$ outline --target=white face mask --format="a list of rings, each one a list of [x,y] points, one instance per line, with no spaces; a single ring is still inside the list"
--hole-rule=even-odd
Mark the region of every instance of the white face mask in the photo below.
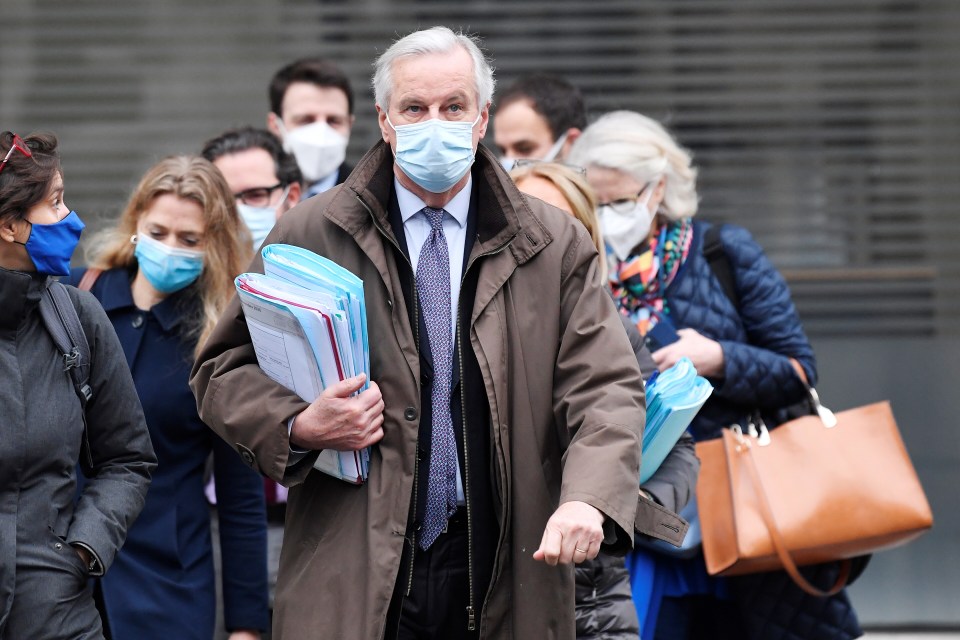
[[[631,251],[646,239],[655,216],[655,212],[649,209],[648,204],[656,183],[652,182],[647,187],[643,196],[639,198],[631,209],[625,212],[616,211],[611,205],[603,205],[598,208],[598,215],[604,240],[619,260],[626,260],[630,255]]]
[[[550,162],[555,160],[567,139],[569,132],[564,132],[554,143],[543,158],[536,159],[543,162]],[[501,164],[506,171],[511,171],[519,158],[513,158],[501,157],[500,160]]]
[[[318,121],[288,131],[279,116],[276,121],[283,137],[284,149],[295,156],[305,181],[316,182],[331,175],[344,161],[348,142],[348,138],[335,130],[324,121]]]

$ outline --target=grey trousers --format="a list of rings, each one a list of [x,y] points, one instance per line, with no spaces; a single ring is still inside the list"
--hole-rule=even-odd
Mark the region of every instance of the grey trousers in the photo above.
[[[4,627],[0,633],[0,640],[103,640],[101,620],[95,607],[92,592],[92,582],[88,581],[88,572],[77,552],[50,531],[40,538],[18,546],[17,555],[16,578],[12,605]]]

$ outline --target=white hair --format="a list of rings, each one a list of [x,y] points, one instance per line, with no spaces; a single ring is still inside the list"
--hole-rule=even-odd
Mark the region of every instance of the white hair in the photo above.
[[[372,82],[376,104],[385,110],[388,108],[392,90],[392,66],[400,58],[427,54],[448,53],[458,47],[463,48],[472,58],[476,89],[481,110],[492,99],[495,83],[492,67],[480,49],[478,38],[460,33],[443,26],[436,26],[429,29],[414,32],[398,40],[389,47],[374,63],[375,69]]]
[[[665,177],[665,193],[659,211],[672,221],[695,216],[698,206],[696,187],[697,170],[693,166],[690,152],[680,146],[660,123],[639,113],[628,111],[614,111],[603,116],[586,128],[574,144],[566,161],[584,167],[593,166],[621,171],[645,185],[661,176]]]

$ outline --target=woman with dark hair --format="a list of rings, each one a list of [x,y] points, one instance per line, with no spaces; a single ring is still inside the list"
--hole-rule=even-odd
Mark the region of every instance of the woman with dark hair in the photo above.
[[[0,387],[0,638],[103,638],[102,625],[86,578],[105,574],[142,507],[152,471],[156,462],[138,398],[117,337],[95,298],[69,287],[65,289],[89,348],[89,398],[83,406],[70,373],[65,370],[66,361],[40,311],[54,298],[51,288],[62,286],[50,277],[66,275],[84,224],[63,202],[64,186],[55,136],[37,133],[23,139],[7,130],[0,135],[0,378],[5,382]],[[88,478],[78,496],[77,464]]]
[[[96,238],[89,249],[91,268],[76,270],[71,277],[99,299],[118,334],[140,396],[160,464],[146,500],[144,511],[111,575],[102,584],[108,621],[117,638],[168,638],[210,640],[215,632],[216,595],[209,510],[204,493],[204,468],[212,452],[217,492],[225,624],[232,640],[259,638],[268,625],[265,505],[261,477],[245,465],[238,454],[201,422],[187,381],[198,345],[202,344],[234,292],[234,279],[250,260],[252,242],[221,172],[201,157],[176,156],[161,161],[144,173],[115,227]]]

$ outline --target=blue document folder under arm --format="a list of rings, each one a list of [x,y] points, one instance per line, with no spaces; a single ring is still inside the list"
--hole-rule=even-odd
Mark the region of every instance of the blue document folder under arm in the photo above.
[[[697,373],[691,361],[684,356],[674,366],[651,378],[646,387],[647,410],[646,425],[642,441],[642,449],[640,483],[646,483],[654,474],[713,391],[712,385]]]
[[[236,278],[235,283],[260,368],[273,380],[295,392],[305,401],[313,402],[326,386],[370,370],[365,306],[362,281],[353,274],[325,258],[304,249],[288,245],[269,245],[262,250],[265,274],[245,273]],[[314,465],[318,470],[351,483],[360,484],[367,479],[369,460],[369,449],[357,451],[323,450]]]

